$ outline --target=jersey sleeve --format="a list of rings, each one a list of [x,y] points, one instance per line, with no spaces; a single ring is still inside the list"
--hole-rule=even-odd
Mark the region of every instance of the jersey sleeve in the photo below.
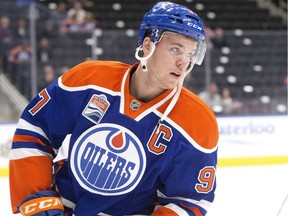
[[[52,171],[53,159],[57,154],[57,152],[67,134],[71,133],[74,126],[76,117],[79,115],[79,101],[73,100],[81,95],[73,95],[81,93],[73,93],[65,91],[58,86],[58,81],[56,81],[41,92],[31,101],[23,112],[19,120],[13,139],[9,164],[9,175],[12,209],[14,213],[18,212],[17,207],[26,196],[41,190],[50,190],[52,182]]]
[[[165,170],[161,176],[162,187],[157,192],[159,204],[153,214],[153,216],[168,215],[194,215],[198,216],[205,215],[207,212],[214,199],[214,194],[216,186],[216,176],[217,154],[217,149],[211,152],[207,153],[189,147],[187,148],[183,147],[180,151]]]

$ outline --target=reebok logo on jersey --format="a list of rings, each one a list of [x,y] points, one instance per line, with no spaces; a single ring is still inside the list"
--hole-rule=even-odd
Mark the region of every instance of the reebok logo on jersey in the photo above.
[[[97,124],[100,122],[104,115],[107,109],[109,108],[110,104],[107,99],[105,95],[101,94],[102,95],[98,95],[94,94],[91,98],[84,110],[82,114],[85,117],[91,121]]]
[[[76,141],[72,149],[70,162],[72,171],[79,185],[92,193],[104,195],[119,195],[127,193],[134,189],[142,178],[146,165],[146,156],[142,145],[138,138],[129,130],[121,126],[112,124],[100,124],[94,126],[83,133]]]

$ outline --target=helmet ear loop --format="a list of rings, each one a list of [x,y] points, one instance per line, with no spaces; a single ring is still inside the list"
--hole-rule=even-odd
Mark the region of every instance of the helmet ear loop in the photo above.
[[[143,52],[143,47],[142,45],[138,47],[137,48],[135,54],[135,58],[140,61],[140,62],[142,66],[142,70],[146,72],[147,70],[147,60],[152,56],[154,52],[156,47],[155,45],[156,44],[152,42],[150,43],[151,49],[150,53],[146,56],[145,57],[141,57],[139,54],[140,51]]]

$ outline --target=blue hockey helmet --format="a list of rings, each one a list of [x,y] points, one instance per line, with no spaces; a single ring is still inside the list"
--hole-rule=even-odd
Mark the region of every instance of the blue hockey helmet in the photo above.
[[[160,38],[163,32],[168,31],[175,32],[190,38],[198,42],[198,47],[196,55],[195,63],[199,65],[201,64],[204,58],[207,46],[205,40],[205,32],[203,24],[199,16],[187,7],[175,3],[167,2],[157,2],[144,16],[138,32],[139,42],[140,47],[145,37],[149,36],[152,42],[156,43]],[[149,35],[146,33],[149,32]]]

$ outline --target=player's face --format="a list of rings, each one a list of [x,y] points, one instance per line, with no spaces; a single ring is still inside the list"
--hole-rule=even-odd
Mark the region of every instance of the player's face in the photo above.
[[[193,40],[176,33],[169,32],[165,32],[160,40],[156,45],[154,53],[148,61],[147,64],[148,68],[149,76],[154,79],[156,85],[162,89],[170,89],[175,87],[181,79],[183,79],[185,75],[185,72],[191,61],[193,61],[194,56],[197,49],[197,42]]]

